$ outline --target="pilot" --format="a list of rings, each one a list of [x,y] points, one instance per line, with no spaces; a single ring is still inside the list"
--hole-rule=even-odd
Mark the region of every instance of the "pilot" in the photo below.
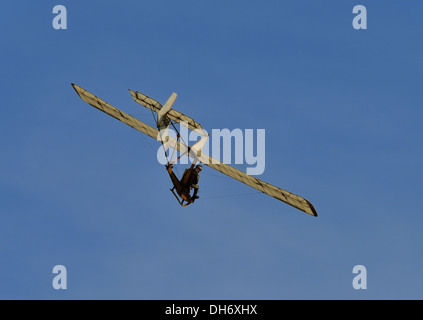
[[[199,183],[199,175],[202,170],[202,165],[200,164],[194,167],[194,163],[189,169],[186,169],[180,181],[178,179],[172,170],[173,166],[172,164],[168,164],[166,167],[169,174],[173,183],[175,188],[176,188],[177,192],[181,197],[183,199],[189,203],[193,203],[197,199],[200,197],[197,194],[199,190],[198,181]],[[194,189],[193,195],[190,197],[190,190]]]

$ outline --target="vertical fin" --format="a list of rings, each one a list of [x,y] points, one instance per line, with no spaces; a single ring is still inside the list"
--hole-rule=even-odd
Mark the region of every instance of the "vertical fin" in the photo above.
[[[167,150],[168,146],[167,144],[168,140],[168,135],[170,120],[166,115],[168,113],[176,99],[177,95],[176,93],[172,93],[172,94],[164,105],[158,112],[157,125],[157,129],[159,130],[160,134],[160,138],[163,143],[163,144],[165,151]]]
[[[163,121],[164,116],[168,113],[171,108],[177,97],[177,95],[176,93],[172,93],[172,94],[167,101],[163,106],[158,112],[157,126],[159,127]]]

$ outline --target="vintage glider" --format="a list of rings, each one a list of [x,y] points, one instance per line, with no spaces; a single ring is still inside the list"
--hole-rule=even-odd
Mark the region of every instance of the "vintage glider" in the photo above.
[[[138,103],[151,110],[157,114],[156,123],[157,128],[154,128],[127,114],[116,108],[84,89],[73,83],[72,85],[76,92],[85,102],[137,130],[149,136],[162,142],[165,153],[167,158],[166,149],[171,148],[180,152],[180,157],[172,162],[168,160],[167,170],[174,186],[171,190],[181,205],[186,206],[193,202],[185,189],[178,185],[179,180],[172,175],[172,166],[182,155],[188,155],[194,159],[190,168],[186,170],[181,182],[185,179],[189,179],[196,162],[202,163],[228,176],[290,205],[317,218],[317,212],[311,203],[307,200],[299,196],[262,181],[239,170],[200,152],[208,138],[208,134],[204,130],[201,125],[191,118],[171,108],[177,96],[174,92],[166,103],[162,106],[159,102],[141,93],[129,90],[134,100]],[[179,133],[176,139],[166,135],[170,125],[178,132],[174,126],[175,121],[202,135],[202,137],[197,143],[192,146],[187,145],[185,142],[181,141]]]

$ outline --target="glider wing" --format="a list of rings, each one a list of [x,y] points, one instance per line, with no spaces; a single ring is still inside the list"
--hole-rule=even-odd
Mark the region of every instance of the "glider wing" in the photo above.
[[[158,130],[140,121],[116,108],[84,89],[74,84],[71,84],[77,93],[81,98],[83,100],[92,106],[100,110],[122,122],[143,133],[155,139],[159,138],[158,137]]]
[[[247,185],[256,189],[264,193],[288,204],[313,216],[317,217],[318,215],[313,205],[307,200],[302,197],[279,188],[275,186],[265,182],[255,177],[249,175],[235,168],[221,162],[208,156],[208,159],[203,159],[202,162],[211,168],[216,170]]]

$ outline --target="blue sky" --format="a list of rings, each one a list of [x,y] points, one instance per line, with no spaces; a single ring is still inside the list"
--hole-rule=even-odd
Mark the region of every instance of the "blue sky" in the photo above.
[[[423,222],[421,211],[422,179],[421,80],[423,75],[421,1],[410,1],[406,7],[402,1],[153,1],[22,1],[1,4],[1,86],[0,167],[0,299],[423,299],[421,227]],[[209,130],[216,128],[266,129],[266,172],[259,178],[310,199],[321,216],[316,219],[263,194],[223,197],[232,194],[248,194],[253,190],[206,168],[201,177],[200,201],[185,209],[178,206],[170,191],[168,175],[156,161],[157,143],[82,102],[69,84],[74,82],[124,111],[151,123],[151,115],[134,102],[126,89],[132,88],[164,102],[173,91],[179,93],[174,108],[193,117]],[[58,291],[52,287],[54,265],[65,265],[68,272],[68,290]],[[368,30],[354,30],[352,8],[360,3],[368,9]],[[58,4],[67,6],[68,30],[54,30],[52,8]],[[357,291],[352,286],[354,265],[367,266],[368,289]]]

